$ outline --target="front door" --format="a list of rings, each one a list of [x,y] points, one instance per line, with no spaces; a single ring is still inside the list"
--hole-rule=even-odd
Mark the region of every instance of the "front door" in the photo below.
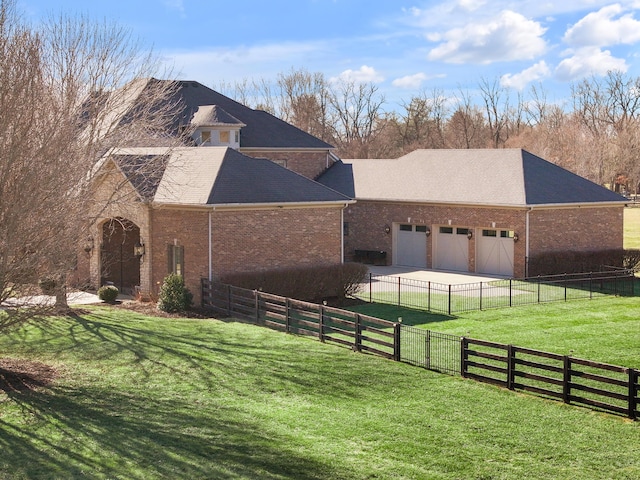
[[[140,260],[134,253],[134,246],[140,242],[140,229],[132,222],[123,218],[114,218],[104,223],[102,231],[101,266],[101,286],[111,281],[122,293],[133,294],[135,286],[140,284]]]

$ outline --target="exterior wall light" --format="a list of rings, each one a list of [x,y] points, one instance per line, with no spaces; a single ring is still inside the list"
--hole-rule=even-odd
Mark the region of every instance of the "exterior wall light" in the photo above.
[[[145,253],[145,245],[139,242],[135,245],[134,246],[134,255],[138,257],[138,258],[142,257]]]
[[[516,233],[514,233],[513,238],[514,243],[517,242],[518,242],[519,238],[518,234]]]
[[[470,229],[469,229],[467,234],[467,238],[470,239],[473,237],[473,231]]]
[[[391,229],[389,225],[386,225],[384,229],[384,232],[387,234],[389,234],[391,230]]]
[[[91,252],[94,248],[94,240],[92,236],[88,236],[85,240],[84,247],[83,246],[84,251],[88,254],[92,253]]]
[[[426,227],[426,229],[425,233],[427,237],[430,236],[431,232],[431,231],[429,227]]]

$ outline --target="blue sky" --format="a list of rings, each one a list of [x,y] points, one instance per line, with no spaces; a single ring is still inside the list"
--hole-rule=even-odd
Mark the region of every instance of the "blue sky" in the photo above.
[[[179,78],[199,81],[213,87],[246,79],[275,79],[277,74],[299,69],[322,73],[329,79],[343,78],[374,82],[391,106],[423,92],[440,90],[447,94],[474,90],[483,78],[526,93],[532,85],[542,85],[551,101],[561,102],[569,95],[569,84],[586,77],[605,75],[608,70],[620,70],[635,78],[640,76],[640,0],[607,1],[603,0],[330,0],[115,0],[92,2],[81,0],[18,0],[18,6],[27,18],[36,22],[49,13],[85,14],[100,20],[107,18],[127,27],[146,45],[151,46]]]

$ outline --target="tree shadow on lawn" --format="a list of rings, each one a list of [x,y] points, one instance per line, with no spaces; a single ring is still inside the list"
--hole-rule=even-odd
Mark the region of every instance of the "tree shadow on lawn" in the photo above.
[[[348,310],[394,322],[397,322],[399,318],[402,318],[402,324],[410,326],[428,326],[435,323],[456,319],[456,316],[430,312],[387,304],[373,303],[367,303],[348,307]]]
[[[332,466],[312,460],[289,448],[290,440],[264,429],[259,418],[234,415],[235,420],[229,420],[228,410],[234,406],[203,410],[189,402],[179,399],[165,399],[151,403],[133,393],[56,387],[49,390],[26,394],[8,393],[9,401],[17,403],[21,410],[20,420],[13,422],[0,418],[0,476],[9,475],[19,478],[72,478],[76,477],[111,478],[291,478],[309,479],[338,478],[346,472],[335,470]]]

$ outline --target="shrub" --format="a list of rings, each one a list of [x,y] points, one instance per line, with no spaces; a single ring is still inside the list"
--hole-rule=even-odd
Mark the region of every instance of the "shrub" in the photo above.
[[[45,277],[39,281],[39,285],[41,290],[44,295],[54,295],[55,293],[56,285],[57,285],[55,280],[54,279],[49,277]]]
[[[226,275],[220,278],[220,282],[247,289],[256,290],[305,301],[316,302],[330,298],[343,298],[354,295],[365,278],[368,269],[365,265],[357,263],[340,264],[282,269],[257,272],[238,273]]]
[[[119,291],[117,287],[113,285],[107,285],[99,288],[97,292],[98,298],[104,302],[111,303],[115,302],[118,297]]]
[[[529,276],[556,274],[597,272],[602,270],[606,267],[616,267],[635,268],[640,260],[640,250],[634,249],[612,249],[610,250],[588,251],[584,252],[574,251],[547,252],[539,255],[532,256],[529,262]]]
[[[158,308],[163,311],[171,313],[179,312],[187,310],[192,306],[193,295],[192,294],[185,285],[183,277],[177,274],[169,274],[164,280],[160,290],[158,305]]]

